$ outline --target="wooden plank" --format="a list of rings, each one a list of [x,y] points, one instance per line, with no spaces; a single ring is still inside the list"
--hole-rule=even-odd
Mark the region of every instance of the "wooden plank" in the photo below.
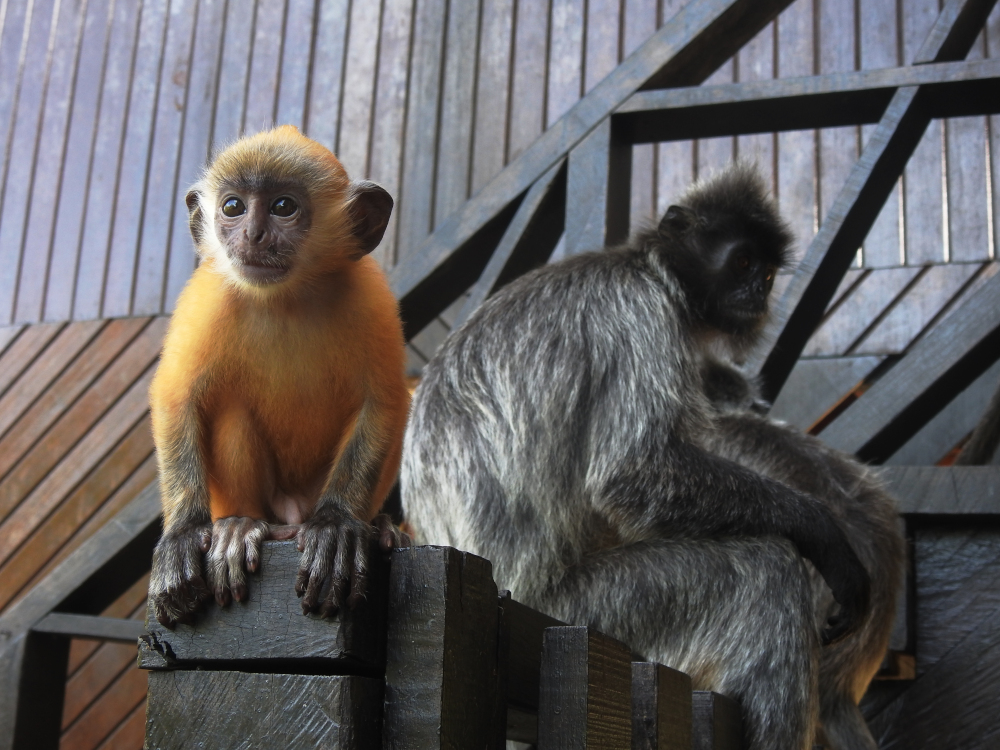
[[[885,461],[886,465],[902,466],[935,464],[947,454],[973,431],[985,413],[991,397],[1000,382],[1000,361],[989,368],[956,397],[897,451]]]
[[[761,347],[768,355],[761,368],[764,397],[773,397],[789,373],[858,248],[929,122],[922,108],[919,86],[899,89],[830,211],[783,297],[764,339],[775,344]],[[949,0],[916,58],[920,62],[940,62],[963,57],[992,5],[989,1]]]
[[[893,308],[853,349],[853,353],[861,355],[885,355],[901,353],[934,321],[948,302],[957,297],[980,268],[979,264],[950,264],[941,266],[933,266],[922,275]]]
[[[629,216],[629,224],[634,227],[646,224],[657,218],[657,197],[656,192],[658,185],[656,144],[643,144],[631,148],[631,182]],[[622,55],[627,56],[632,54],[650,37],[656,32],[658,26],[659,4],[656,0],[629,0],[622,4]]]
[[[694,741],[692,747],[696,750],[740,750],[743,746],[742,713],[740,706],[733,700],[725,696],[706,691],[694,691],[692,700],[693,708],[693,731]]]
[[[985,117],[967,117],[944,121],[945,133],[947,202],[948,206],[948,260],[953,262],[990,260],[989,221],[989,192],[987,188],[986,141],[987,134]]]
[[[0,692],[0,749],[5,750],[36,750],[59,747],[59,722],[62,709],[68,639],[47,634],[19,633],[9,638],[0,654],[0,665],[4,690]]]
[[[121,619],[126,618],[137,620],[141,623],[144,618],[149,576],[144,574],[102,612],[102,616]],[[72,640],[69,660],[67,668],[68,683],[85,668],[90,661],[102,650],[102,646],[97,642],[86,640]],[[128,653],[128,663],[135,663],[135,652],[129,648]],[[107,648],[113,651],[121,651],[121,644],[108,644]],[[127,663],[122,661],[121,667]],[[66,721],[64,710],[64,726]]]
[[[32,5],[32,11],[28,18],[19,63],[23,77],[17,88],[11,133],[0,173],[0,298],[0,323],[13,322],[22,250],[35,162],[38,151],[38,141],[49,69],[48,51],[57,27],[53,0],[40,0]]]
[[[90,432],[94,436],[86,439],[90,447],[96,447],[109,434],[121,429],[108,414],[127,420],[125,431],[138,421],[145,409],[140,384],[152,376],[151,366],[157,357],[167,320],[155,318],[142,336],[138,337],[88,389],[85,394],[37,439],[0,482],[0,518],[8,516],[14,506],[35,489],[48,473],[70,454],[86,460],[86,454],[79,441]]]
[[[407,85],[409,73],[410,39],[414,4],[409,0],[386,0],[382,12],[382,22],[379,50],[375,109],[369,158],[369,175],[392,195],[399,197],[407,106]],[[391,215],[383,240],[376,252],[378,258],[385,268],[390,268],[396,263],[397,230],[399,213],[398,205]]]
[[[114,205],[102,309],[99,314],[103,317],[131,315],[133,291],[143,224],[143,211],[155,133],[150,125],[156,118],[158,85],[164,57],[164,45],[169,17],[167,0],[149,0],[142,5],[138,37],[127,104],[127,119]],[[172,195],[168,205],[174,205]]]
[[[546,128],[545,113],[545,76],[538,74],[548,68],[549,0],[518,0],[512,53],[511,94],[508,131],[508,163],[517,160],[536,141]]]
[[[16,549],[85,477],[94,467],[148,412],[148,390],[155,368],[151,366],[83,437],[31,490],[0,525],[0,563],[5,562]],[[15,474],[10,483],[4,482],[2,486],[9,488],[15,499],[28,485],[17,482],[25,476]]]
[[[632,26],[627,19],[623,21],[623,15],[632,12],[632,5],[625,5],[619,0],[589,0],[586,7],[585,58],[583,64],[583,92],[588,93],[618,65],[623,55],[623,38],[621,27],[625,24],[625,35],[629,40],[626,44],[629,50],[625,54],[630,54],[649,34],[642,37],[637,43],[632,43],[635,35],[631,30]],[[654,24],[650,33],[656,28],[654,15]]]
[[[254,9],[254,28],[244,115],[242,126],[242,133],[251,134],[274,127],[278,88],[281,74],[281,53],[286,27],[286,17],[287,0],[276,0],[271,2],[256,3]]]
[[[506,283],[547,260],[563,232],[565,213],[565,162],[560,162],[535,183],[524,198],[479,279],[470,291],[453,325],[459,325],[490,296]]]
[[[73,298],[73,318],[84,319],[101,317],[114,220],[118,204],[117,197],[124,142],[128,120],[132,70],[138,37],[141,6],[136,3],[115,2],[108,37],[108,43],[101,87],[99,112],[91,154],[84,212]],[[134,147],[130,146],[128,158],[134,158]]]
[[[856,357],[852,356],[820,359],[801,359],[790,374],[769,413],[771,418],[786,422],[805,432],[882,363],[882,357]]]
[[[86,478],[32,533],[18,549],[13,552],[0,569],[0,609],[6,606],[36,578],[41,570],[55,557],[70,552],[65,547],[95,521],[97,516],[107,514],[112,506],[125,504],[116,497],[125,484],[134,484],[133,473],[147,474],[139,489],[155,478],[155,471],[146,473],[142,466],[153,454],[151,431],[147,420],[141,420],[108,456],[102,460]]]
[[[436,228],[448,215],[465,201],[470,192],[477,69],[474,63],[478,55],[480,16],[480,2],[467,2],[449,5],[445,42],[439,126],[439,141],[444,147],[438,149],[435,166],[432,228]]]
[[[544,127],[548,127],[557,121],[579,100],[583,93],[584,39],[585,8],[582,0],[550,0],[549,49]]]
[[[227,3],[224,27],[224,36],[221,53],[221,69],[218,78],[214,124],[211,141],[215,144],[224,144],[234,140],[243,134],[246,97],[253,46],[254,28],[257,4],[255,2],[253,12],[248,12],[247,4]],[[338,120],[335,114],[333,120]]]
[[[135,670],[135,638],[127,645],[120,643],[105,643],[100,645],[95,641],[74,640],[70,652],[79,643],[90,643],[98,647],[92,658],[88,660],[84,668],[67,679],[62,721],[63,730],[70,728],[90,707],[100,700],[101,696],[119,680],[123,678],[125,672]],[[136,621],[141,629],[142,621]]]
[[[144,624],[135,620],[79,615],[67,613],[50,613],[31,629],[35,632],[57,634],[70,637],[114,641],[132,644],[145,632]]]
[[[78,396],[89,388],[105,369],[142,331],[150,321],[145,319],[120,319],[110,321],[86,349],[83,356],[76,359],[20,417],[18,421],[6,431],[0,444],[0,475],[6,475],[10,470],[48,429],[54,423],[76,403]],[[25,333],[35,330],[38,326],[31,326]],[[0,371],[4,365],[4,358],[0,363]]]
[[[399,193],[397,197],[397,256],[400,260],[411,254],[432,229],[433,215],[434,177],[437,154],[439,119],[439,101],[445,39],[447,4],[429,2],[418,4],[413,17],[412,46],[405,132],[405,147]]]
[[[61,2],[54,10],[48,69],[41,85],[44,95],[38,135],[39,144],[31,179],[17,188],[27,194],[28,208],[20,260],[20,277],[18,282],[14,318],[18,322],[36,322],[41,321],[52,250],[53,226],[55,221],[66,153],[70,111],[73,104],[72,97],[85,15],[85,7]]]
[[[339,131],[339,114],[343,88],[344,54],[346,49],[350,0],[334,0],[319,4],[315,38],[323,41],[314,46],[313,70],[310,85],[305,127],[305,133],[331,150],[336,150]]]
[[[1000,513],[1000,468],[991,466],[936,467],[932,466],[893,466],[880,469],[880,474],[887,484],[889,490],[898,500],[900,513],[904,515],[994,515]]]
[[[301,556],[294,541],[266,541],[262,545],[260,571],[247,577],[248,599],[222,608],[210,601],[193,624],[178,624],[173,631],[157,623],[151,600],[146,613],[147,635],[141,636],[139,666],[146,669],[194,668],[208,664],[229,669],[245,666],[252,660],[280,660],[281,668],[273,671],[305,672],[321,670],[375,675],[383,663],[385,609],[388,568],[379,556],[374,557],[370,571],[367,599],[354,609],[344,608],[331,620],[318,615],[303,615],[294,584]]]
[[[508,704],[532,712],[537,712],[540,699],[540,673],[542,661],[544,634],[547,628],[565,626],[563,622],[528,607],[514,600],[506,599],[502,602],[505,626],[509,629]]]
[[[594,89],[471,200],[467,202],[391,274],[391,284],[401,303],[408,331],[415,332],[457,296],[448,279],[468,273],[463,265],[474,258],[469,253],[473,239],[552,165],[640,86],[652,87],[698,83],[787,4],[787,0],[694,0]]]
[[[963,389],[993,363],[1000,348],[1000,276],[995,276],[966,299],[963,305],[912,347],[904,358],[893,368],[891,377],[882,378],[823,432],[824,442],[847,452],[856,453],[865,460],[884,459],[891,455],[946,404],[954,394]]]
[[[25,330],[26,326],[0,326],[0,357],[5,354],[8,348],[15,339]]]
[[[108,47],[111,15],[114,9],[113,0],[97,0],[86,5],[79,55],[76,64],[77,71],[88,71],[87,75],[76,75],[72,94],[70,120],[61,172],[59,192],[54,204],[58,206],[52,231],[51,261],[45,294],[42,320],[67,320],[72,318],[74,287],[81,249],[80,245],[94,148]]]
[[[0,436],[4,435],[7,431],[64,370],[104,327],[106,321],[88,321],[71,323],[64,327],[41,356],[36,357],[34,361],[0,398]]]
[[[21,333],[5,350],[0,358],[0,393],[4,393],[20,378],[23,373],[45,349],[63,328],[63,324],[59,323],[35,325],[25,328]]]
[[[538,719],[538,743],[540,747],[564,750],[592,748],[629,748],[632,743],[630,650],[626,645],[584,626],[565,626],[546,629],[543,641]]]
[[[475,194],[501,171],[506,161],[507,133],[507,114],[511,106],[511,81],[513,41],[514,0],[483,0],[479,44],[474,133],[471,175],[471,193]],[[588,36],[588,54],[590,49]]]
[[[288,0],[286,15],[280,67],[281,75],[278,86],[278,98],[276,108],[276,124],[292,124],[300,129],[304,127],[310,76],[312,72],[312,63],[314,39],[314,27],[319,8],[315,0]]]
[[[566,193],[565,246],[566,255],[602,248],[626,240],[629,230],[629,203],[631,160],[631,146],[618,137],[609,117],[569,152]]]
[[[378,61],[379,45],[371,43],[379,37],[380,17],[380,3],[353,2],[350,9],[349,28],[345,61],[344,84],[345,95],[340,108],[340,137],[335,149],[339,159],[352,179],[362,179],[368,177],[368,162],[375,90],[375,73]]]
[[[10,145],[10,138],[16,113],[15,104],[22,78],[21,55],[30,27],[26,25],[26,19],[30,19],[27,3],[8,3],[5,7],[4,20],[0,28],[0,70],[5,71],[6,75],[0,76],[0,147],[4,156],[0,172],[0,202],[4,191],[5,177],[3,170],[7,163]]]
[[[863,279],[837,306],[820,325],[810,338],[803,352],[803,356],[835,356],[847,354],[865,333],[915,280],[922,269],[918,268],[888,268],[877,269]]]
[[[142,745],[144,741],[146,703],[144,699],[115,729],[102,745],[100,750],[131,750]]]
[[[206,726],[212,725],[212,747],[267,750],[276,747],[376,747],[379,743],[379,713],[383,687],[377,679],[353,676],[250,674],[235,672],[193,672],[178,671],[150,674],[145,747],[154,750],[183,749],[204,741]]]
[[[147,673],[131,667],[124,670],[119,678],[89,706],[73,725],[67,728],[60,742],[60,748],[66,750],[86,750],[100,746],[102,742],[115,728],[125,715],[129,714],[135,707],[144,703],[147,690]]]
[[[691,678],[682,672],[654,663],[632,662],[632,750],[689,750],[692,746],[692,701]]]
[[[141,232],[138,238],[138,252],[130,312],[134,314],[155,314],[163,311],[172,230],[175,225],[175,213],[180,209],[179,192],[187,187],[178,185],[178,164],[183,143],[194,39],[199,14],[197,0],[171,0],[163,52],[163,60],[159,71],[153,128],[154,134],[151,144],[141,218]]]
[[[410,748],[490,747],[497,732],[492,723],[495,702],[498,623],[497,590],[491,575],[492,565],[482,558],[447,547],[418,547],[393,551],[389,590],[389,610],[383,725],[383,747]]]
[[[776,23],[771,23],[759,33],[740,50],[736,59],[736,74],[739,81],[744,82],[775,79],[776,73]],[[742,136],[736,139],[736,154],[738,158],[747,159],[757,164],[763,178],[770,191],[774,193],[776,188],[775,179],[776,138],[772,133]]]
[[[195,256],[188,226],[188,214],[182,198],[186,190],[197,180],[209,157],[212,146],[211,140],[223,44],[225,1],[221,0],[201,0],[198,6],[190,66],[185,74],[188,80],[183,125],[174,191],[173,195],[164,195],[164,206],[170,205],[171,221],[169,225],[167,259],[163,291],[163,310],[173,310],[176,299],[195,267]]]
[[[1000,60],[944,63],[865,71],[843,72],[778,79],[637,92],[616,109],[614,116],[630,140],[637,143],[690,138],[761,133],[877,122],[885,111],[895,91],[901,87],[918,85],[927,89],[924,105],[931,116],[944,116],[988,112],[998,106],[992,98],[996,93]],[[987,101],[955,101],[962,96],[987,97]]]

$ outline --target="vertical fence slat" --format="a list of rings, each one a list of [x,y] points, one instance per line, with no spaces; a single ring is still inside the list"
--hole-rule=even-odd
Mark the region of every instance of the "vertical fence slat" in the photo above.
[[[353,180],[367,177],[369,146],[369,138],[371,130],[377,56],[379,45],[373,42],[379,37],[381,2],[354,2],[351,6],[344,78],[345,95],[341,104],[339,137],[336,149],[337,156]]]
[[[692,697],[691,678],[686,674],[659,664],[643,662],[632,662],[632,750],[690,750],[692,746]]]
[[[514,0],[483,0],[479,49],[473,160],[472,164],[471,193],[475,193],[501,171],[505,163],[507,139],[507,115],[510,105],[510,80],[514,11]]]
[[[247,79],[249,72],[254,19],[255,13],[244,3],[230,1],[227,6],[218,87],[212,143],[222,145],[235,139],[242,133]]]
[[[656,212],[657,165],[656,158],[656,144],[636,144],[632,149],[630,212],[630,223],[633,228],[654,219]],[[627,0],[624,11],[623,47],[622,54],[628,56],[656,31],[658,10],[656,0]]]
[[[302,129],[304,125],[306,98],[311,71],[310,64],[312,53],[313,35],[317,4],[315,0],[289,0],[282,51],[281,68],[282,73],[279,85],[276,120],[276,124],[290,124]]]
[[[694,741],[692,746],[694,750],[740,750],[743,746],[743,736],[741,710],[738,704],[730,698],[711,692],[696,690],[693,694],[693,729]]]
[[[775,30],[776,26],[773,22],[767,26],[738,53],[738,81],[750,81],[769,80],[775,78]],[[775,188],[775,139],[771,133],[736,137],[736,151],[739,158],[748,159],[757,164],[768,188],[773,192]]]
[[[545,114],[547,47],[549,12],[547,0],[518,0],[514,46],[512,92],[509,119],[508,161],[513,161],[533,143],[545,127]]]
[[[596,127],[569,154],[567,183],[565,251],[567,255],[601,248],[624,240],[628,234],[631,157],[631,145],[618,141],[609,117]]]
[[[287,0],[267,0],[257,2],[252,53],[250,63],[246,107],[243,123],[243,130],[250,134],[266,130],[275,124],[277,93],[280,77],[283,73],[280,65],[285,27]],[[245,11],[246,4],[239,4]]]
[[[330,149],[335,151],[339,132],[339,111],[342,94],[344,57],[347,41],[350,0],[333,0],[320,3],[316,28],[312,75],[310,84],[308,114],[304,128],[308,135]]]

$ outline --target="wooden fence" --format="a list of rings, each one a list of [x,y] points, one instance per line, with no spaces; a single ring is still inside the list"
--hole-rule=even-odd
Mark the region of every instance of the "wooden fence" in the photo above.
[[[506,738],[545,748],[647,748],[658,750],[738,750],[743,746],[740,707],[725,696],[692,690],[689,676],[659,664],[639,662],[626,645],[586,627],[570,626],[520,604],[496,588],[489,561],[448,547],[421,547],[399,550],[373,566],[367,601],[331,620],[302,615],[292,586],[300,558],[293,542],[266,542],[260,574],[250,577],[250,600],[221,609],[211,604],[195,625],[179,625],[173,631],[160,627],[149,610],[146,633],[139,640],[139,666],[150,670],[146,731],[146,750],[171,750],[205,745],[217,748],[327,747],[429,750],[433,748],[504,748]]]

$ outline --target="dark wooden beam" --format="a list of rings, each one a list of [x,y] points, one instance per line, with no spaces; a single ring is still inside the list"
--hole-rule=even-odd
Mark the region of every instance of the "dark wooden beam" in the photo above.
[[[692,685],[690,676],[660,664],[644,662],[632,662],[632,749],[637,750],[692,750]]]
[[[454,323],[456,328],[490,296],[511,280],[547,261],[562,234],[564,222],[566,187],[565,160],[560,160],[530,188],[505,231],[489,262],[474,286]]]
[[[110,641],[133,644],[146,632],[142,621],[126,619],[64,613],[50,613],[32,628],[32,632],[59,635],[71,638],[79,638]]]
[[[490,224],[633,93],[638,89],[699,84],[788,5],[790,0],[692,0],[595,87],[473,198],[467,201],[393,271],[389,280],[400,304],[408,335],[419,331],[477,279],[503,230],[498,231],[492,244],[483,235]],[[471,275],[468,266],[476,267]]]
[[[989,59],[969,62],[954,62],[848,72],[814,76],[634,93],[615,113],[614,120],[624,139],[632,143],[657,142],[698,138],[843,126],[878,122],[898,89],[909,86],[925,87],[927,113],[934,118],[996,113],[1000,108],[1000,60]]]
[[[759,364],[764,398],[773,401],[826,309],[857,250],[866,236],[929,123],[928,94],[920,85],[899,88],[891,102],[809,248],[779,304],[754,363]],[[914,60],[918,63],[942,62],[964,58],[997,0],[949,0]]]
[[[823,441],[843,451],[856,454],[864,460],[877,463],[888,458],[954,397],[996,361],[1000,355],[1000,276],[994,276],[968,297],[963,303],[921,340],[885,375],[821,433]]]
[[[957,515],[1000,515],[1000,467],[992,466],[960,467],[902,466],[898,467],[885,467],[879,470],[891,494],[897,498],[900,513],[904,515]]]
[[[741,708],[737,702],[726,696],[707,691],[695,691],[692,698],[693,708],[693,742],[692,746],[694,750],[741,750],[744,746]]]

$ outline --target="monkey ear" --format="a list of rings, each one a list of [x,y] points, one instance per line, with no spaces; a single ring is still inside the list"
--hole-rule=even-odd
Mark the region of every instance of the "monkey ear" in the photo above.
[[[676,205],[671,205],[667,210],[660,222],[658,229],[660,234],[665,234],[670,232],[679,233],[683,233],[695,225],[697,216],[695,212],[687,207]]]
[[[356,181],[351,184],[349,192],[348,211],[354,223],[354,233],[360,242],[361,255],[367,254],[376,248],[383,238],[393,207],[393,199],[381,186],[369,181]]]
[[[193,186],[186,194],[185,199],[189,217],[189,230],[193,238],[196,245],[200,245],[204,235],[203,216],[200,199],[201,199],[201,194],[197,186]]]

